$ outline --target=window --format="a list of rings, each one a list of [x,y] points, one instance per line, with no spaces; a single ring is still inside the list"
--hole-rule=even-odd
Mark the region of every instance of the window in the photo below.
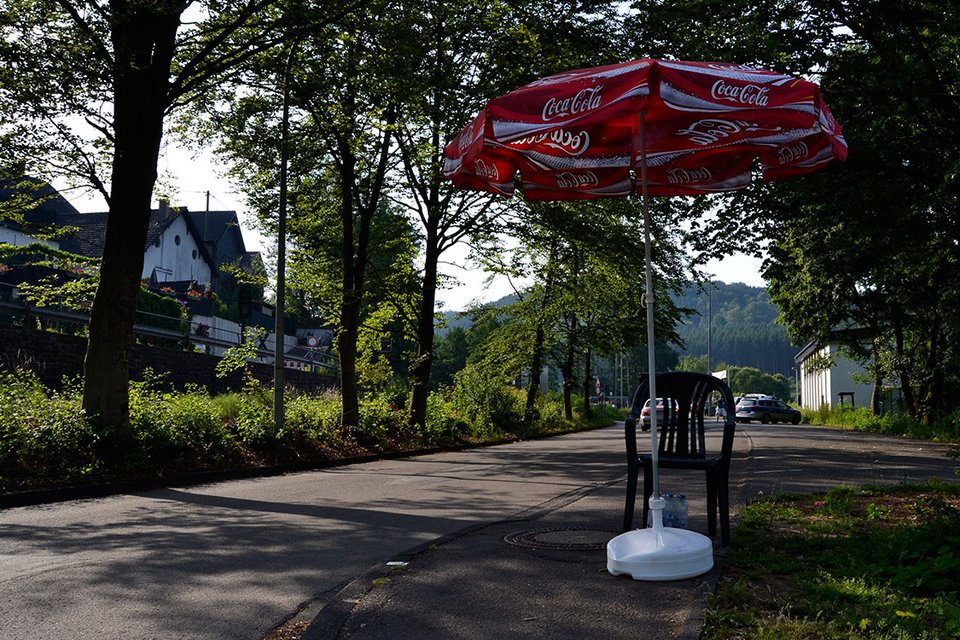
[[[195,248],[192,252],[192,257],[195,261],[196,260],[198,256],[198,252]]]
[[[179,246],[181,243],[181,239],[180,235],[175,235],[174,241],[177,246]]]

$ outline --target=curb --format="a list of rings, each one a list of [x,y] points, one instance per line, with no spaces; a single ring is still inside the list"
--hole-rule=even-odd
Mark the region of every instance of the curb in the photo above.
[[[433,447],[401,451],[391,451],[366,455],[298,463],[287,463],[262,467],[253,467],[182,473],[167,477],[149,477],[105,483],[92,483],[88,485],[73,485],[49,488],[0,493],[0,509],[29,506],[83,499],[99,498],[114,495],[136,493],[164,488],[193,486],[225,481],[274,476],[325,469],[384,460],[392,460],[432,454],[478,449],[520,442],[537,440],[606,428],[612,425],[607,425],[575,431],[526,437],[507,438],[494,441]]]

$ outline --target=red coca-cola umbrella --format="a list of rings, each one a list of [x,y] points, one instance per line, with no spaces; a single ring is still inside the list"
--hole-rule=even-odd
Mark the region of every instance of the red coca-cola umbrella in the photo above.
[[[833,161],[846,159],[847,147],[840,128],[813,82],[778,73],[733,64],[642,59],[620,64],[571,71],[544,78],[491,101],[445,148],[443,174],[457,186],[511,197],[518,183],[525,198],[532,200],[576,200],[641,195],[645,232],[646,292],[652,292],[649,200],[651,196],[697,195],[737,190],[748,186],[758,165],[764,180],[777,180],[818,170]],[[651,411],[651,442],[654,484],[651,505],[660,500],[656,413]],[[657,372],[654,351],[653,295],[646,295],[649,372]],[[664,547],[659,509],[654,508],[654,546]],[[656,405],[655,375],[650,376],[651,407]]]

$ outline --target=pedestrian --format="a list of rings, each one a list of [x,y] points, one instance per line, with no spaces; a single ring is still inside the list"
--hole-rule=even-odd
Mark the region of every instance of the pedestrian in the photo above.
[[[725,401],[722,397],[717,401],[716,416],[717,420],[724,419],[726,418],[726,410]]]

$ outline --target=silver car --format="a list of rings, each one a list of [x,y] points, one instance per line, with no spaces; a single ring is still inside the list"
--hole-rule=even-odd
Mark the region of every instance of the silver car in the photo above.
[[[647,399],[641,412],[642,423],[641,427],[643,431],[647,431],[651,429],[650,406],[650,400]],[[663,421],[664,399],[662,398],[657,398],[657,420],[659,425]],[[671,408],[674,414],[679,414],[679,406],[675,399],[670,398],[670,402]]]

